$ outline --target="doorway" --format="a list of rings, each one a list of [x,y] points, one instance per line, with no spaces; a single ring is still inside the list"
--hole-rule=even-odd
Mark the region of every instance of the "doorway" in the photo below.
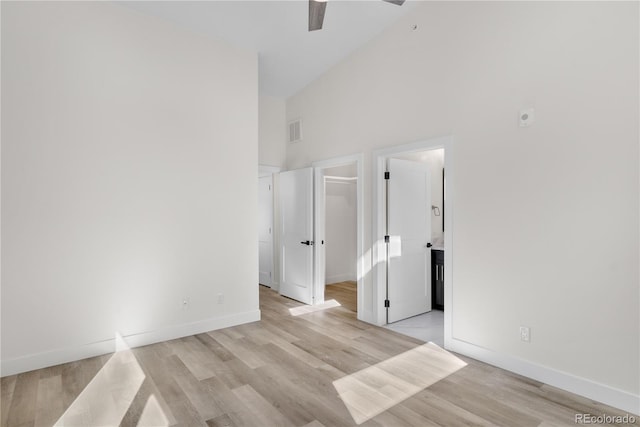
[[[355,162],[347,165],[327,168],[323,169],[324,189],[324,239],[325,263],[324,267],[325,273],[325,300],[335,300],[342,306],[357,313],[357,184],[357,170]]]
[[[451,254],[452,250],[451,193],[451,159],[452,137],[444,137],[381,150],[374,152],[374,236],[378,242],[374,247],[374,294],[377,308],[376,317],[379,324],[417,338],[445,344],[450,333],[451,319]],[[393,207],[387,212],[387,202],[394,204],[399,198],[411,199],[412,194],[417,195],[403,208],[401,204],[399,209],[413,209],[413,218],[399,218],[404,222],[417,221],[421,225],[417,232],[393,229]],[[385,180],[385,172],[389,171],[389,162],[401,164],[399,176],[405,173],[404,180],[410,180],[400,184],[407,194],[398,196],[398,188],[394,196],[393,186],[387,186],[388,181],[393,181],[394,172],[392,165],[389,180]],[[394,298],[402,305],[404,301],[417,301],[415,306],[403,311],[408,319],[401,312],[387,317],[394,304]],[[408,270],[404,270],[401,260],[404,255],[412,258]],[[401,280],[415,280],[405,291],[402,284],[398,285]],[[409,175],[402,171],[407,168],[416,170]],[[399,298],[398,292],[413,292]],[[420,237],[413,242],[409,237]],[[423,180],[417,185],[414,179]],[[424,170],[429,170],[427,179]]]
[[[347,167],[350,171],[355,170],[355,177],[351,171],[349,176],[334,179],[354,180],[355,184],[355,206],[356,212],[355,235],[356,256],[352,262],[355,266],[356,298],[357,319],[371,322],[373,310],[363,310],[363,284],[364,270],[369,267],[368,256],[363,256],[364,215],[362,198],[363,190],[363,154],[357,154],[312,163],[312,167],[281,172],[278,179],[279,205],[279,225],[280,242],[279,247],[280,283],[279,294],[307,304],[317,305],[325,303],[326,264],[325,237],[325,217],[326,213],[325,174],[331,168]]]
[[[401,233],[402,247],[401,256],[388,259],[390,273],[387,283],[388,300],[395,302],[387,309],[387,327],[398,332],[443,346],[444,336],[443,287],[442,272],[444,249],[444,233],[442,220],[444,184],[444,148],[437,148],[426,151],[396,155],[387,160],[387,169],[390,173],[390,178],[387,182],[387,235],[396,236]]]
[[[315,272],[314,276],[315,292],[315,301],[321,303],[328,299],[343,300],[346,307],[356,312],[358,319],[368,321],[367,312],[363,308],[363,271],[365,267],[363,252],[364,219],[363,202],[363,154],[330,159],[313,163],[314,173],[314,220],[315,239],[321,244],[315,246]]]

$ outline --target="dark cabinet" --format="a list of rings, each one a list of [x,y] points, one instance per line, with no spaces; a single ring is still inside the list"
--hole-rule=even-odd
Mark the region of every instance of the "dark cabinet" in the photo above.
[[[431,250],[431,262],[432,284],[432,309],[444,310],[444,250]]]

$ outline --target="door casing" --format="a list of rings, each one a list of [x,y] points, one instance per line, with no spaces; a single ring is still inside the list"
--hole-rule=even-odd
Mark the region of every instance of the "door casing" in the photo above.
[[[364,269],[368,263],[363,254],[364,219],[363,202],[363,167],[364,157],[362,153],[353,155],[338,157],[311,163],[314,170],[314,238],[316,242],[314,249],[314,265],[316,266],[314,274],[314,294],[315,304],[324,303],[325,275],[324,267],[325,263],[325,247],[321,243],[325,228],[325,208],[324,169],[355,164],[357,172],[356,193],[357,228],[356,233],[357,237],[356,250],[357,264],[356,268],[357,282],[357,318],[373,324],[373,318],[371,310],[366,310],[363,303],[363,285]]]
[[[279,258],[279,230],[277,218],[279,214],[277,185],[277,175],[281,169],[275,166],[262,165],[258,165],[258,178],[262,178],[267,176],[271,177],[272,193],[272,202],[271,229],[272,230],[271,237],[272,244],[271,253],[271,271],[272,273],[270,287],[274,290],[278,290],[279,286],[279,270],[278,266]]]
[[[383,326],[386,322],[386,311],[384,304],[386,289],[386,251],[384,236],[386,231],[385,220],[384,174],[387,159],[398,155],[443,148],[446,177],[444,208],[446,215],[444,219],[445,233],[444,243],[445,265],[444,275],[445,279],[444,293],[445,297],[444,330],[445,348],[452,340],[452,290],[454,285],[452,272],[453,246],[453,217],[454,213],[453,204],[453,190],[454,186],[453,177],[453,136],[445,136],[391,147],[373,151],[373,190],[372,194],[373,214],[372,223],[373,233],[372,237],[373,267],[373,323]]]
[[[259,283],[266,286],[271,287],[273,282],[274,266],[273,258],[274,229],[273,225],[274,221],[273,214],[274,214],[273,201],[273,175],[259,176],[259,199],[258,210],[260,218],[259,223]]]

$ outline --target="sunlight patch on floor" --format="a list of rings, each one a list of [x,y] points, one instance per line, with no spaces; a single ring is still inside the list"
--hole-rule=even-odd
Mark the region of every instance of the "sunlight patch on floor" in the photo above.
[[[120,335],[116,333],[116,351],[58,420],[54,426],[116,426],[120,424],[136,396],[145,379],[145,375],[136,358]],[[168,426],[169,423],[155,397],[151,395],[146,402],[140,422],[145,420],[145,424],[138,423],[138,425]]]
[[[289,309],[290,315],[295,316],[306,314],[323,310],[335,307],[341,306],[341,304],[333,299],[332,300],[328,300],[321,304],[311,306],[309,305],[302,306],[291,308]]]
[[[165,415],[160,405],[153,393],[148,399],[146,403],[140,418],[137,424],[137,427],[166,427],[170,425],[169,421]]]
[[[466,363],[435,344],[430,342],[333,382],[335,388],[356,423],[360,424],[374,417],[467,365]]]

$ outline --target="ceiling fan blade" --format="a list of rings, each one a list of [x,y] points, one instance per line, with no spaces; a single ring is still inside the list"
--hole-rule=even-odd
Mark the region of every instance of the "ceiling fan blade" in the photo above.
[[[326,1],[309,0],[309,25],[308,30],[313,31],[322,29],[326,6]]]
[[[399,6],[401,6],[406,1],[404,0],[382,0]]]

